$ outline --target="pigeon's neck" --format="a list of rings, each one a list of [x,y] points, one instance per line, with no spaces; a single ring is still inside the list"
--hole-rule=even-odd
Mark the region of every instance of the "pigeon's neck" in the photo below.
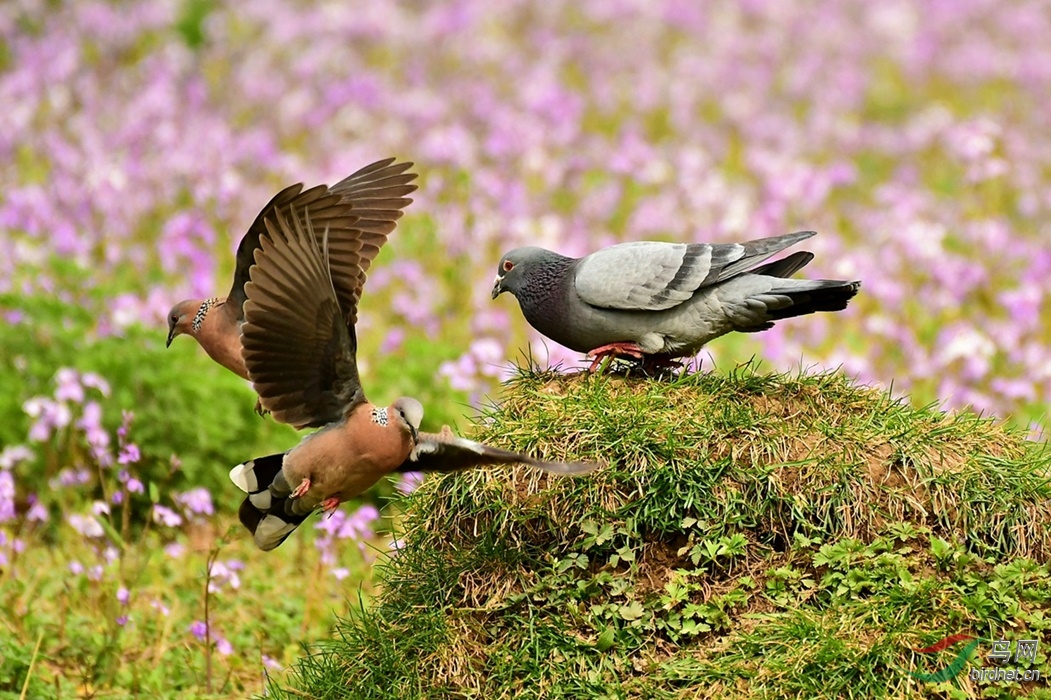
[[[575,259],[552,253],[552,258],[530,272],[526,282],[518,293],[524,315],[529,323],[540,332],[558,342],[562,342],[560,337],[565,326],[564,319]]]

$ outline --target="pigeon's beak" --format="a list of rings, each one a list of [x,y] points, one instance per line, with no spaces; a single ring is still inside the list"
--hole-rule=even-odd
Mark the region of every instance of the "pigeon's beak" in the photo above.
[[[409,428],[412,439],[414,447],[418,442],[418,429],[410,423]]]
[[[170,346],[173,340],[176,335],[176,330],[174,325],[170,327],[166,342],[166,348]]]
[[[495,300],[501,293],[505,291],[502,286],[503,277],[498,275],[495,279],[494,284],[492,291],[492,299]]]

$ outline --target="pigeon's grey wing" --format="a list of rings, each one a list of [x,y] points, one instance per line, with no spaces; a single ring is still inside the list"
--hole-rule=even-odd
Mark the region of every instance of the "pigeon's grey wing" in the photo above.
[[[329,192],[341,196],[341,204],[349,204],[356,219],[356,247],[352,248],[344,245],[342,239],[334,239],[330,232],[330,263],[335,289],[342,308],[347,312],[346,323],[351,326],[356,324],[356,312],[366,278],[367,271],[403,213],[403,209],[414,200],[405,197],[417,189],[417,185],[411,183],[417,177],[416,173],[406,172],[414,164],[410,162],[394,163],[395,158],[388,158],[368,165],[329,188]],[[323,230],[316,222],[313,229],[318,233]]]
[[[243,305],[246,298],[243,286],[250,280],[250,268],[255,263],[254,255],[260,244],[260,239],[266,232],[265,219],[276,212],[288,219],[293,208],[302,215],[308,211],[315,231],[329,231],[330,249],[334,258],[339,260],[348,255],[352,255],[355,247],[360,248],[355,231],[357,216],[350,212],[350,208],[341,205],[339,198],[325,198],[327,187],[322,185],[303,191],[303,184],[295,184],[285,188],[272,198],[258,214],[246,234],[242,238],[237,249],[233,284],[224,305],[237,321],[243,320]]]
[[[615,245],[585,257],[577,264],[574,280],[576,292],[583,301],[595,307],[628,310],[657,311],[671,308],[691,298],[698,289],[723,281],[751,269],[779,251],[815,234],[809,231],[741,243],[725,244],[684,244],[653,242],[640,242]]]
[[[242,350],[248,374],[264,408],[270,411],[275,419],[298,428],[322,426],[340,419],[353,406],[365,401],[356,366],[356,339],[353,326],[347,326],[333,287],[328,261],[316,240],[327,241],[324,232],[313,231],[311,213],[300,214],[294,208],[287,218],[278,210],[266,219],[267,234],[261,237],[250,279],[245,288],[247,299],[244,305],[245,321],[242,327]],[[327,195],[317,202],[323,206],[331,206],[329,199],[338,200],[338,195]]]
[[[489,446],[454,435],[447,428],[438,434],[419,432],[414,460],[411,456],[396,470],[400,472],[452,472],[485,466],[507,464],[527,464],[551,473],[570,475],[581,475],[596,470],[600,464],[577,462],[571,463],[551,462],[535,459],[526,455]]]

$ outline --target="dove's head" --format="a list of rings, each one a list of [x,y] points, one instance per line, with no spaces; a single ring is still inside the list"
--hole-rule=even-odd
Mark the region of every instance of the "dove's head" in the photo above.
[[[169,346],[175,337],[182,334],[192,334],[193,328],[192,329],[194,319],[202,305],[201,300],[185,300],[176,304],[168,313],[167,319],[169,332],[167,337],[166,346]]]
[[[422,404],[416,399],[409,397],[400,397],[388,408],[388,415],[398,427],[404,430],[411,436],[414,445],[417,441],[419,428],[423,418],[424,412]]]
[[[518,297],[523,287],[535,273],[544,269],[551,263],[570,260],[549,250],[537,247],[522,247],[510,251],[502,256],[492,291],[492,298],[496,299],[502,292],[509,292]]]

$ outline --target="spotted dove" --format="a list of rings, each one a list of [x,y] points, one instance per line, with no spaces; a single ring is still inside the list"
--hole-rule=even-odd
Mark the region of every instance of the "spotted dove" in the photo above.
[[[167,345],[178,335],[185,334],[195,338],[213,360],[245,379],[248,375],[241,351],[241,327],[244,321],[245,285],[265,228],[265,218],[277,211],[287,217],[293,207],[300,212],[309,211],[314,231],[328,230],[328,252],[336,294],[344,308],[355,308],[369,267],[411,200],[404,197],[418,188],[412,182],[417,174],[405,172],[414,165],[410,162],[395,164],[392,157],[366,166],[329,188],[323,185],[304,190],[302,184],[292,185],[279,192],[259,213],[238,246],[233,285],[227,297],[180,301],[169,311]]]
[[[242,340],[245,367],[264,408],[277,420],[298,428],[321,427],[287,452],[256,458],[234,467],[229,476],[248,495],[240,509],[240,518],[262,550],[274,549],[318,506],[327,511],[358,495],[389,473],[400,471],[456,471],[489,464],[524,463],[558,474],[583,474],[597,467],[593,464],[545,462],[457,437],[446,429],[437,435],[418,432],[424,409],[416,399],[402,397],[386,408],[375,406],[364,397],[356,362],[355,318],[359,294],[341,296],[336,286],[327,233],[315,231],[316,215],[297,216],[294,204],[287,211],[273,210],[264,217],[266,233],[260,237],[245,294]],[[314,200],[312,207],[331,207],[335,217],[351,210],[331,195]],[[340,260],[345,270],[368,263],[364,249]]]
[[[788,279],[813,259],[812,252],[798,252],[776,261],[763,264],[769,257],[815,234],[809,231],[733,244],[685,244],[648,241],[618,244],[576,260],[536,246],[514,249],[502,257],[492,292],[493,299],[506,290],[516,297],[527,321],[544,336],[571,349],[594,356],[591,371],[607,356],[635,358],[651,368],[674,364],[673,358],[694,355],[707,342],[732,331],[755,332],[770,329],[777,320],[818,312],[841,311],[860,288],[860,281]]]

